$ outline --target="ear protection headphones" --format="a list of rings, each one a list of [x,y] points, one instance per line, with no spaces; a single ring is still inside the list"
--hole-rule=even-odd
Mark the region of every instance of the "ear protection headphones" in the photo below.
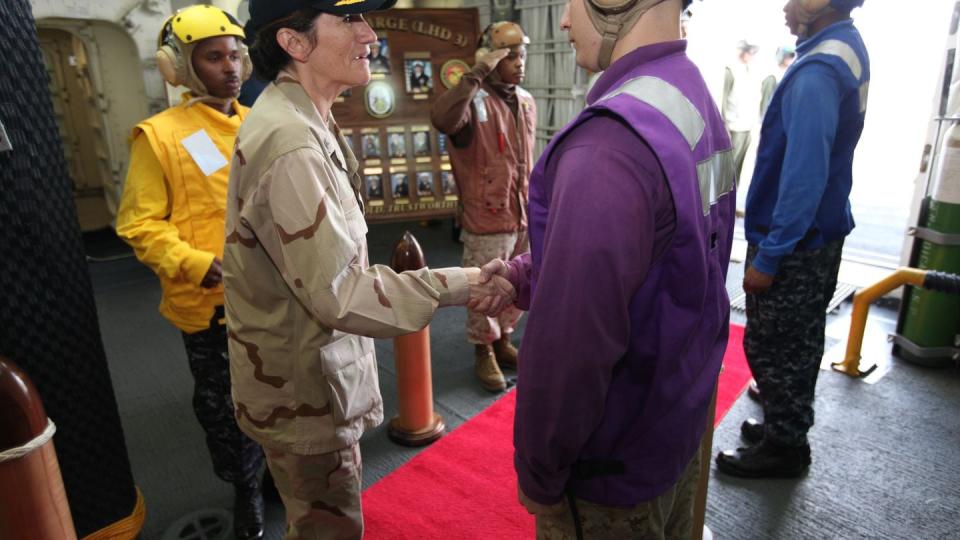
[[[606,69],[611,61],[614,47],[619,39],[632,28],[642,15],[655,6],[666,0],[586,0],[588,14],[595,28],[602,37],[598,58],[598,66],[600,70]]]
[[[613,50],[618,40],[633,27],[642,15],[665,0],[585,0],[587,5],[587,12],[595,28],[602,37],[601,45],[598,56],[598,67],[602,70],[607,68],[612,58]],[[691,4],[692,0],[683,0],[681,6],[684,10]]]
[[[165,81],[174,86],[183,86],[192,87],[191,82],[198,83],[202,89],[202,83],[196,77],[190,64],[190,55],[196,43],[208,38],[222,36],[236,36],[242,63],[240,77],[243,82],[249,78],[253,70],[247,47],[243,42],[245,35],[240,23],[228,13],[216,7],[207,5],[196,5],[182,9],[165,20],[158,36],[158,49],[156,53],[157,67]]]
[[[157,67],[163,78],[166,82],[174,86],[180,86],[185,84],[187,77],[185,64],[182,60],[182,55],[178,53],[179,47],[175,42],[170,23],[173,17],[171,16],[164,21],[158,40],[158,48],[156,55]]]
[[[489,41],[490,41],[489,34],[494,23],[490,23],[483,31],[480,36],[477,43],[477,48],[475,52],[475,62],[479,62],[481,58],[491,51]]]

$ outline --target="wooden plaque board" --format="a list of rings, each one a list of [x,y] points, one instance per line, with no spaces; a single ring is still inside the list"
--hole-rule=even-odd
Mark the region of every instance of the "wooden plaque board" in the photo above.
[[[366,19],[378,35],[379,42],[371,47],[371,82],[364,87],[353,88],[338,99],[333,108],[333,114],[360,162],[366,218],[368,222],[441,218],[455,216],[459,198],[447,153],[448,139],[431,126],[430,113],[434,100],[458,79],[457,75],[472,65],[479,33],[479,14],[476,8],[463,9],[397,9],[369,14]]]

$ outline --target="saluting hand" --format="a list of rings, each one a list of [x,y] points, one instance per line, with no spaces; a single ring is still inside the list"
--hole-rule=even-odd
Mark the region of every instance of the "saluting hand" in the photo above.
[[[510,54],[510,48],[502,48],[491,51],[480,58],[480,62],[486,65],[491,71],[495,70],[501,60]]]

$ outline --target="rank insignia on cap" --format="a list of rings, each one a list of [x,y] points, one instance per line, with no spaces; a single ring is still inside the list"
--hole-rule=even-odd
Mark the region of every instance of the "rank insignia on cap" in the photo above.
[[[336,7],[355,4],[363,2],[367,0],[341,0],[334,5]]]

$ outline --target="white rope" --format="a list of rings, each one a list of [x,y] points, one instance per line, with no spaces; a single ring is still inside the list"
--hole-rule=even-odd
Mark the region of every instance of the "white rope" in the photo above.
[[[10,461],[23,457],[38,449],[48,442],[53,436],[56,431],[56,427],[52,420],[48,420],[47,428],[38,436],[24,445],[0,452],[0,463],[4,463]]]

